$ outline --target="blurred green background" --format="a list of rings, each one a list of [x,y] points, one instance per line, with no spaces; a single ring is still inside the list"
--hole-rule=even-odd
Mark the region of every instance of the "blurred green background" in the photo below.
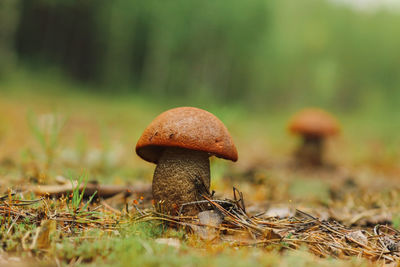
[[[395,0],[148,0],[0,0],[0,173],[15,181],[16,177],[32,177],[33,182],[53,183],[52,178],[70,169],[76,174],[87,168],[92,178],[106,183],[121,184],[136,178],[151,182],[154,166],[141,160],[134,152],[135,144],[145,128],[159,113],[175,106],[196,106],[212,112],[227,126],[239,151],[239,161],[235,164],[216,159],[211,162],[213,177],[212,188],[230,193],[233,185],[247,181],[267,181],[269,187],[240,187],[243,192],[259,200],[272,199],[278,200],[308,198],[310,189],[318,193],[315,198],[327,200],[328,190],[316,180],[308,181],[309,175],[283,173],[301,139],[288,135],[287,124],[293,113],[306,106],[319,106],[334,114],[342,125],[342,134],[326,143],[326,161],[333,165],[365,172],[372,169],[375,173],[358,177],[367,184],[373,180],[380,181],[376,173],[397,179],[400,175],[400,123],[400,2]],[[381,3],[366,6],[360,3]],[[258,176],[257,169],[265,169]],[[398,5],[381,4],[392,2]],[[55,126],[49,130],[47,124]]]
[[[1,0],[0,8],[0,83],[15,79],[53,79],[58,76],[79,86],[71,86],[70,90],[85,90],[100,93],[140,95],[149,96],[180,104],[217,103],[239,104],[251,109],[264,108],[277,110],[289,107],[293,109],[308,105],[320,106],[336,110],[351,111],[361,108],[388,109],[397,112],[400,101],[400,9],[387,6],[365,9],[335,1],[313,0],[202,0],[148,1],[134,0],[68,0]],[[64,90],[54,86],[51,91]]]

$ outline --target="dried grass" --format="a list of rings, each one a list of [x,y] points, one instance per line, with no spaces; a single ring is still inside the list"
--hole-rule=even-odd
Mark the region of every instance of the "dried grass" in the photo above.
[[[377,225],[372,228],[347,227],[332,219],[326,220],[321,220],[301,210],[296,210],[295,216],[281,219],[276,217],[262,218],[258,215],[252,216],[246,213],[242,196],[237,200],[234,188],[234,200],[213,200],[205,197],[214,211],[222,214],[223,222],[218,226],[201,223],[198,217],[178,216],[169,216],[150,209],[140,211],[141,215],[136,217],[136,221],[162,221],[171,226],[179,226],[195,232],[201,226],[218,231],[218,238],[213,242],[225,242],[232,246],[241,246],[262,247],[275,246],[282,250],[295,250],[301,247],[306,246],[310,252],[320,257],[331,257],[339,259],[348,259],[352,257],[364,258],[370,261],[387,264],[400,261],[400,232],[387,225]]]

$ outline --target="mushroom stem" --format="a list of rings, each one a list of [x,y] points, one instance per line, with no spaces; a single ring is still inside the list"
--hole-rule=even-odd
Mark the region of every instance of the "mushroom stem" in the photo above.
[[[157,207],[161,212],[168,213],[173,215],[177,214],[182,204],[205,199],[201,195],[209,196],[210,182],[210,173],[209,154],[205,152],[186,149],[175,147],[166,147],[158,161],[157,166],[154,173],[152,189],[153,193],[153,197]],[[194,215],[206,207],[199,205],[188,205],[182,211],[188,215]]]
[[[318,136],[307,135],[303,135],[303,142],[299,149],[297,150],[296,155],[297,158],[299,163],[303,165],[307,165],[320,166],[323,164],[322,156],[323,158],[323,138]]]

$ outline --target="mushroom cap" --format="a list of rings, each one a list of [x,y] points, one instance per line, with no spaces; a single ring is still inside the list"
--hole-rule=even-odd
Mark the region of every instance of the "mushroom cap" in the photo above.
[[[331,136],[338,134],[340,130],[340,126],[337,120],[329,113],[321,109],[317,108],[306,108],[295,114],[291,120],[289,124],[289,131],[295,134],[310,136],[318,137]]]
[[[237,161],[238,157],[237,150],[227,129],[223,123],[214,115],[204,110],[192,107],[180,107],[165,111],[154,119],[148,127],[144,131],[142,135],[139,139],[136,146],[136,153],[143,159],[150,162],[156,163],[161,155],[164,147],[177,147],[206,152],[221,158],[227,159],[233,161]]]

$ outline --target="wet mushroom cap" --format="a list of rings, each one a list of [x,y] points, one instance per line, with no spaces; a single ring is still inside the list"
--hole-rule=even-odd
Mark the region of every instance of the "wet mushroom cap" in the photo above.
[[[289,127],[289,131],[294,134],[319,137],[328,136],[332,136],[338,134],[340,130],[340,127],[338,122],[332,115],[325,111],[321,109],[317,108],[307,108],[295,114],[290,122]]]
[[[143,159],[150,162],[157,163],[165,147],[177,147],[205,152],[215,156],[233,161],[237,161],[238,157],[237,151],[232,139],[227,129],[221,121],[214,115],[204,110],[192,107],[180,107],[165,111],[153,120],[151,124],[145,129],[136,146],[136,153]]]

